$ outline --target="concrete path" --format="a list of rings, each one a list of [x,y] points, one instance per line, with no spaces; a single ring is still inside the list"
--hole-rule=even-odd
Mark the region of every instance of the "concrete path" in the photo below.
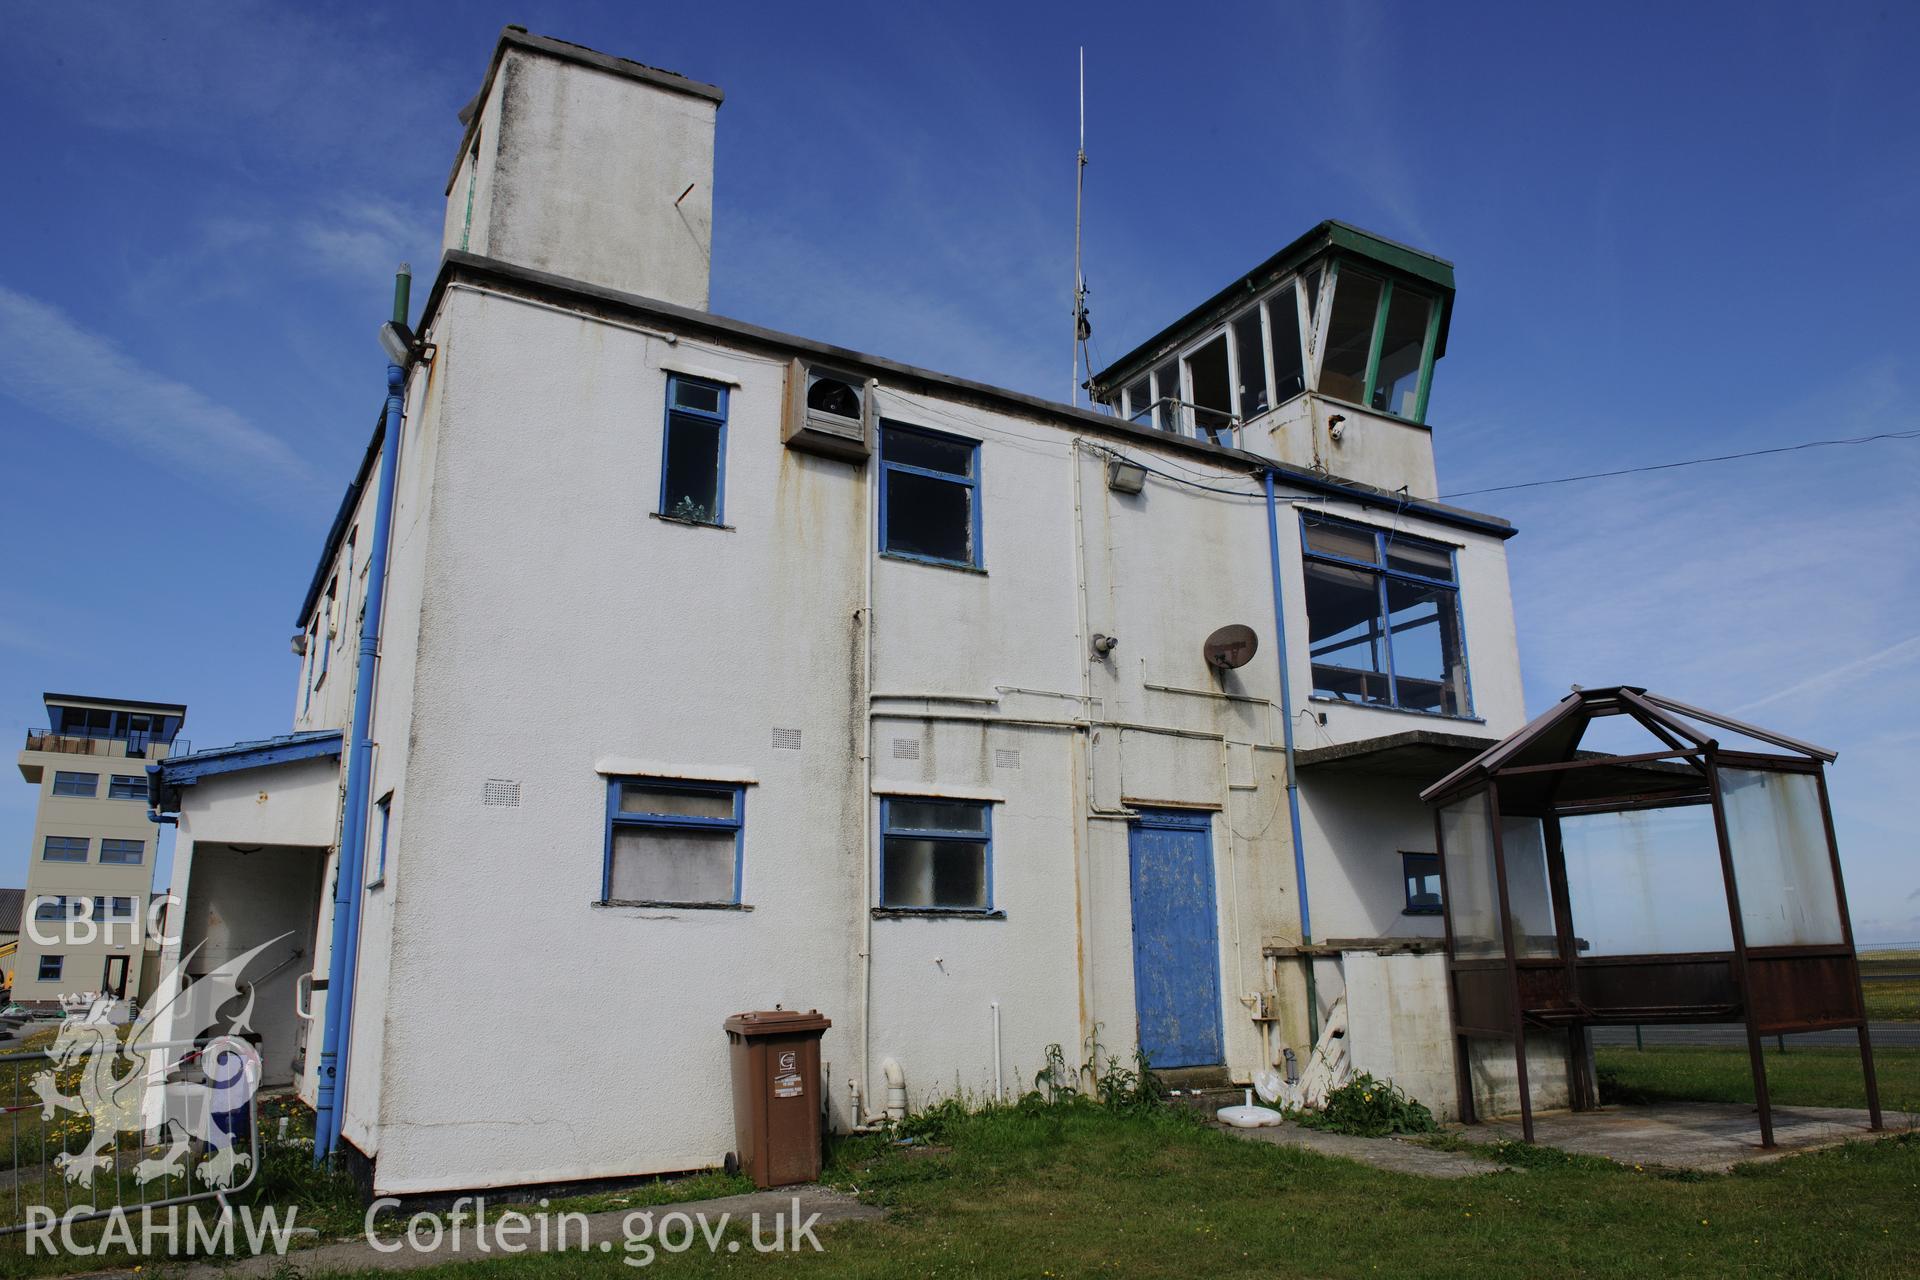
[[[1641,1031],[1645,1045],[1679,1045],[1746,1046],[1745,1028],[1737,1024],[1645,1026]],[[1868,1028],[1873,1047],[1920,1047],[1920,1022],[1870,1022]],[[1858,1047],[1857,1033],[1852,1030],[1830,1030],[1789,1035],[1786,1039],[1788,1053],[1796,1046],[1831,1046]],[[1593,1027],[1589,1033],[1594,1043],[1602,1045],[1635,1044],[1635,1032],[1632,1026]],[[1775,1036],[1762,1036],[1765,1046],[1771,1050],[1776,1044]]]
[[[1593,1112],[1556,1112],[1535,1116],[1535,1144],[1578,1154],[1600,1156],[1623,1164],[1722,1172],[1747,1161],[1776,1159],[1841,1143],[1903,1133],[1920,1126],[1920,1116],[1886,1111],[1880,1135],[1869,1130],[1866,1110],[1775,1106],[1773,1116],[1776,1146],[1771,1150],[1761,1147],[1756,1109],[1750,1104],[1681,1103],[1650,1106],[1609,1106]],[[1518,1116],[1490,1120],[1459,1130],[1468,1141],[1519,1140],[1522,1132]]]
[[[714,1199],[571,1216],[562,1245],[557,1211],[548,1211],[549,1237],[543,1249],[538,1226],[507,1242],[524,1245],[520,1253],[586,1251],[657,1261],[677,1251],[753,1252],[756,1239],[769,1246],[778,1234],[788,1251],[813,1252],[805,1228],[816,1230],[836,1223],[880,1219],[886,1212],[828,1187],[809,1185]],[[212,1263],[167,1270],[167,1275],[192,1280],[227,1280],[283,1274],[289,1262],[304,1276],[359,1271],[402,1271],[454,1262],[493,1260],[514,1256],[498,1247],[498,1211],[490,1211],[488,1251],[477,1250],[472,1221],[464,1221],[457,1245],[446,1230],[432,1246],[433,1231],[422,1226],[418,1238],[431,1247],[417,1248],[405,1243],[406,1225],[381,1225],[376,1232],[383,1250],[361,1238],[290,1250],[284,1258],[269,1253],[229,1263]],[[652,1215],[640,1246],[628,1246],[629,1235],[643,1235],[637,1215]],[[685,1215],[685,1226],[678,1218],[668,1225],[665,1238],[675,1249],[662,1247],[661,1226],[674,1214]],[[129,1278],[135,1273],[123,1270],[102,1275]],[[725,1228],[733,1231],[731,1239],[718,1239]]]
[[[1248,1130],[1215,1123],[1223,1131],[1251,1141],[1300,1148],[1347,1159],[1394,1172],[1444,1179],[1471,1177],[1498,1172],[1502,1166],[1472,1154],[1441,1151],[1413,1141],[1395,1138],[1363,1138],[1306,1128],[1290,1121],[1274,1126]]]

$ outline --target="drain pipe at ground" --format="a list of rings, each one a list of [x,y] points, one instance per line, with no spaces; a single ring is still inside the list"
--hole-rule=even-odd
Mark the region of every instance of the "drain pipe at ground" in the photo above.
[[[1280,686],[1286,790],[1298,896],[1302,947],[1311,946],[1312,934],[1307,875],[1302,839],[1295,759],[1294,721],[1290,687],[1290,653],[1287,645],[1274,474],[1270,468],[1263,474],[1268,523],[1271,580]],[[1310,1045],[1319,1042],[1319,1028],[1316,980],[1312,955],[1303,955],[1307,994]]]

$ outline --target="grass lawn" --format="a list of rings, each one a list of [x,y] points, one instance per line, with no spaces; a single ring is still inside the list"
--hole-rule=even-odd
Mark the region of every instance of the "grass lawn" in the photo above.
[[[1753,1095],[1749,1058],[1744,1047],[1658,1046],[1639,1051],[1629,1046],[1602,1046],[1596,1050],[1603,1102],[1629,1102],[1671,1100],[1751,1102]],[[1865,1108],[1866,1100],[1857,1049],[1842,1047],[1790,1047],[1784,1054],[1767,1042],[1765,1056],[1770,1095],[1775,1104]],[[1876,1048],[1874,1054],[1882,1106],[1885,1111],[1920,1112],[1920,1048]]]
[[[1005,1111],[958,1121],[920,1153],[866,1142],[841,1146],[832,1178],[895,1210],[887,1222],[846,1225],[821,1232],[822,1254],[688,1253],[658,1256],[652,1266],[676,1275],[993,1276],[1372,1276],[1470,1274],[1476,1277],[1695,1275],[1872,1277],[1914,1274],[1912,1225],[1920,1197],[1920,1139],[1861,1144],[1714,1177],[1676,1178],[1587,1162],[1446,1182],[1393,1174],[1296,1150],[1245,1142],[1171,1115],[1124,1118],[1091,1110],[1033,1115]],[[452,1265],[410,1274],[482,1277],[632,1275],[616,1253],[554,1255]]]
[[[1392,1173],[1302,1151],[1243,1141],[1166,1111],[1119,1117],[1089,1105],[930,1118],[919,1145],[904,1148],[876,1138],[842,1140],[835,1149],[827,1180],[893,1210],[888,1220],[820,1230],[824,1253],[757,1255],[742,1226],[727,1230],[740,1251],[657,1253],[648,1269],[675,1275],[826,1276],[1415,1276],[1463,1273],[1477,1277],[1698,1275],[1888,1277],[1920,1272],[1913,1227],[1920,1214],[1920,1135],[1913,1134],[1745,1167],[1725,1176],[1641,1172],[1591,1159],[1539,1158],[1527,1147],[1486,1153],[1504,1167],[1484,1177],[1445,1182]],[[1599,1052],[1610,1089],[1633,1096],[1738,1101],[1750,1097],[1744,1051],[1713,1048],[1609,1049]],[[1774,1091],[1783,1104],[1859,1105],[1859,1070],[1844,1050],[1798,1049],[1767,1055]],[[408,1274],[481,1280],[635,1274],[615,1252],[525,1255],[441,1266]],[[299,1168],[263,1170],[268,1200],[310,1203],[327,1227],[343,1227],[357,1209],[339,1200],[338,1183],[304,1186]],[[1884,1050],[1877,1055],[1886,1105],[1920,1104],[1920,1050]],[[633,1204],[737,1189],[715,1176],[634,1193]],[[14,1245],[0,1252],[0,1275],[17,1273],[26,1261]],[[322,1276],[294,1254],[281,1275]]]
[[[1869,1016],[1873,1020],[1892,1021],[1920,1021],[1920,978],[1896,978],[1888,980],[1865,980],[1862,985]],[[1859,953],[1863,978],[1876,974],[1903,975],[1920,974],[1920,951],[1871,951]]]

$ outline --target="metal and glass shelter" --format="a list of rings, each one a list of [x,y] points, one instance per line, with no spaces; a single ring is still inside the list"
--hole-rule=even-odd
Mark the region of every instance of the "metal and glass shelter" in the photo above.
[[[1763,1147],[1774,1141],[1761,1037],[1824,1029],[1856,1029],[1872,1127],[1883,1127],[1868,1029],[1824,770],[1837,753],[1634,687],[1576,689],[1555,707],[1421,792],[1436,812],[1460,1116],[1474,1123],[1473,1040],[1511,1043],[1524,1137],[1534,1138],[1526,1051],[1529,1030],[1565,1030],[1572,1106],[1585,1111],[1599,1102],[1589,1068],[1586,1028],[1601,1025],[1736,1023],[1745,1025]],[[1609,717],[1626,717],[1609,730],[1638,726],[1648,750],[1620,754],[1580,749],[1591,726]]]

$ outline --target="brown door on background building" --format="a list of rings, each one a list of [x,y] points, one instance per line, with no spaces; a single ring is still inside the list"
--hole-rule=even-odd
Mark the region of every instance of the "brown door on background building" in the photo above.
[[[105,961],[102,983],[102,993],[117,998],[124,998],[126,994],[129,960],[127,956],[108,956]]]

